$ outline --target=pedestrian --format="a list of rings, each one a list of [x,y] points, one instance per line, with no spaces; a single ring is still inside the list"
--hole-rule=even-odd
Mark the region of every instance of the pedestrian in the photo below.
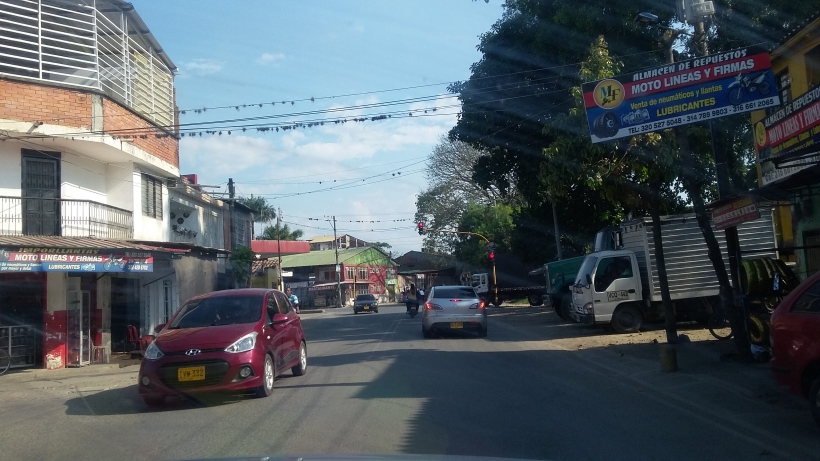
[[[288,297],[290,302],[293,306],[296,311],[297,314],[300,314],[300,310],[299,301],[298,297],[294,294],[292,292],[290,287],[286,287],[286,294]]]

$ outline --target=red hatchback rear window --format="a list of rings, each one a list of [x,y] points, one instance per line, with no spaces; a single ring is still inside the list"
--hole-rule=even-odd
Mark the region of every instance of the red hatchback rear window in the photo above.
[[[805,312],[816,313],[820,312],[820,282],[817,282],[806,290],[794,303],[790,312]]]

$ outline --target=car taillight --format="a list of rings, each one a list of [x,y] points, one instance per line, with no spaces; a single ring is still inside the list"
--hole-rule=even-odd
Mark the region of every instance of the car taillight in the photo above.
[[[486,302],[484,300],[480,300],[478,307],[479,309],[483,309],[486,308]]]
[[[436,304],[430,302],[426,302],[428,303],[425,303],[425,309],[428,310],[442,310],[442,307]]]

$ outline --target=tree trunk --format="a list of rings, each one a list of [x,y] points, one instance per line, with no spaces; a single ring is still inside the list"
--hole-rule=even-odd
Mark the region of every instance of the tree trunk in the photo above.
[[[649,193],[650,197],[650,214],[653,221],[653,236],[655,247],[655,254],[661,293],[664,314],[667,343],[675,345],[678,341],[678,336],[676,326],[676,319],[669,289],[662,238],[662,233],[660,215],[660,199],[658,195],[662,185],[658,183],[653,183]]]
[[[738,357],[745,361],[751,361],[751,350],[745,330],[745,323],[743,317],[742,310],[735,306],[732,288],[728,272],[722,256],[719,244],[711,225],[711,221],[707,211],[694,169],[691,149],[685,131],[681,129],[675,129],[677,136],[683,168],[682,183],[692,202],[697,221],[707,245],[709,258],[713,265],[720,289],[719,293],[722,310],[728,314],[732,325]]]

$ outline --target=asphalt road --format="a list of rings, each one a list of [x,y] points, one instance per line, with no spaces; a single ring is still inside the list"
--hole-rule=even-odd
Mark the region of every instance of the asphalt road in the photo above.
[[[273,395],[265,400],[239,396],[209,396],[199,401],[171,400],[160,410],[145,408],[132,383],[110,389],[83,388],[67,396],[47,389],[0,393],[0,459],[185,459],[236,456],[333,453],[346,454],[447,454],[565,460],[623,460],[650,459],[681,460],[820,459],[820,435],[803,408],[761,406],[747,399],[735,401],[730,389],[723,391],[709,383],[645,371],[638,359],[616,366],[601,361],[603,351],[579,353],[543,340],[529,326],[490,317],[488,338],[452,337],[424,340],[420,333],[420,317],[408,319],[403,307],[383,306],[378,314],[353,314],[349,308],[302,317],[308,340],[308,372],[304,377],[282,376],[276,381]]]

